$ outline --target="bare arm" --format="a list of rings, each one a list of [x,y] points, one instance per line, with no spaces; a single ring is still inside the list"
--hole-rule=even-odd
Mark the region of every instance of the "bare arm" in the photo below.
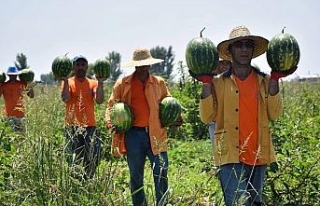
[[[279,85],[278,81],[274,80],[270,80],[269,85],[269,94],[272,96],[276,95],[279,91]]]
[[[103,103],[104,99],[104,94],[103,83],[104,79],[98,79],[98,85],[95,96],[96,103],[100,104]]]
[[[60,79],[63,81],[63,88],[61,92],[61,98],[63,102],[65,102],[69,101],[70,97],[70,93],[69,89],[68,78],[64,78]]]

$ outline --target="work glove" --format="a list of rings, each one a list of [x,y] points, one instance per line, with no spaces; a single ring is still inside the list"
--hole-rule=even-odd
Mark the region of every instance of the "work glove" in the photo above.
[[[297,70],[297,66],[292,67],[291,69],[284,71],[271,71],[271,75],[270,80],[274,80],[277,81],[281,78],[286,77],[292,74]]]
[[[214,74],[197,74],[193,73],[190,69],[189,71],[188,69],[190,76],[199,81],[203,83],[212,83],[214,76]]]

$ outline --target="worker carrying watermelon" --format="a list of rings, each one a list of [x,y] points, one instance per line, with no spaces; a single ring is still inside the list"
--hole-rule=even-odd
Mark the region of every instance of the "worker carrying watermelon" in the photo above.
[[[151,65],[163,62],[163,59],[157,59],[152,57],[149,49],[145,48],[138,48],[134,51],[132,60],[122,65],[122,67],[134,67],[135,71],[132,74],[117,80],[114,86],[107,104],[106,113],[106,125],[109,130],[115,128],[115,133],[113,137],[111,150],[114,156],[126,155],[130,174],[130,186],[132,197],[132,201],[134,206],[148,205],[144,190],[144,167],[147,156],[150,161],[154,179],[156,199],[157,205],[166,205],[168,194],[168,177],[167,134],[166,127],[161,124],[160,115],[159,113],[161,100],[171,95],[163,78],[150,74],[149,71]],[[180,117],[172,124],[179,126],[183,123]],[[132,118],[132,122],[127,118],[128,116]],[[175,110],[170,112],[175,114]],[[122,131],[118,130],[122,127]]]
[[[86,75],[88,68],[88,61],[85,56],[80,55],[73,58],[72,65],[72,69],[75,75],[71,77],[66,76],[62,78],[61,74],[58,78],[61,82],[61,98],[65,105],[65,132],[68,148],[66,149],[70,149],[71,153],[68,157],[68,161],[70,165],[74,166],[75,169],[79,165],[83,166],[84,172],[75,170],[73,170],[73,175],[80,180],[92,178],[98,165],[100,158],[101,141],[97,133],[96,122],[94,108],[95,103],[102,104],[104,100],[104,94],[103,83],[106,78],[100,78],[96,80],[87,78]],[[67,68],[63,70],[69,70]],[[65,73],[67,76],[68,72]]]
[[[209,74],[195,74],[189,67],[191,76],[203,83],[200,102],[200,118],[205,123],[216,122],[214,146],[214,157],[215,165],[219,167],[218,172],[218,176],[221,184],[226,206],[237,205],[263,205],[263,201],[262,197],[265,174],[267,165],[276,161],[269,125],[269,121],[278,119],[283,110],[283,106],[281,96],[279,92],[279,79],[287,76],[295,72],[297,68],[297,63],[292,65],[288,68],[272,68],[271,75],[265,74],[251,65],[251,60],[265,53],[268,49],[268,45],[269,41],[263,37],[251,34],[247,27],[240,26],[233,29],[230,34],[228,39],[219,43],[217,47],[218,54],[220,59],[231,61],[231,67],[221,75],[215,78]],[[280,58],[275,55],[272,58]]]
[[[21,73],[16,66],[12,66],[8,68],[8,69],[6,74],[9,78],[7,82],[4,81],[0,83],[0,97],[3,95],[5,106],[5,114],[11,127],[14,132],[23,133],[25,130],[25,123],[24,125],[25,117],[25,112],[24,99],[25,93],[29,98],[34,98],[34,94],[33,85],[28,87],[28,83],[20,80],[19,81],[18,77]],[[1,77],[2,81],[6,79],[6,77],[2,78]]]

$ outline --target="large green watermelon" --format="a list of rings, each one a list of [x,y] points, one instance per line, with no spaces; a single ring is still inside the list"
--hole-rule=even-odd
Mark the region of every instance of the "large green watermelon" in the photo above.
[[[194,74],[213,74],[216,69],[218,64],[219,58],[216,46],[215,45],[210,39],[202,37],[202,32],[204,29],[200,32],[200,37],[195,38],[188,42],[185,54],[187,66]]]
[[[112,110],[111,108],[111,113],[110,118],[112,123],[116,128],[117,130],[126,131],[130,129],[132,125],[133,121],[133,116],[129,106],[128,105],[124,103],[119,102],[114,104]]]
[[[164,127],[170,126],[172,124],[180,117],[182,110],[182,108],[179,102],[176,98],[172,97],[164,97],[166,98],[162,99],[160,103],[159,114],[161,125]]]
[[[70,58],[66,55],[62,55],[57,57],[53,60],[51,69],[53,74],[56,79],[62,77],[68,77],[72,69],[72,62]]]
[[[4,83],[6,80],[6,74],[2,71],[0,71],[0,83]]]
[[[34,79],[35,73],[29,68],[25,69],[23,69],[20,71],[19,78],[21,81],[29,83],[33,81]]]
[[[295,38],[291,35],[287,33],[284,33],[284,29],[283,27],[282,33],[275,35],[269,42],[267,52],[267,61],[269,65],[272,69],[274,71],[284,71],[289,70],[289,69],[298,65],[300,58],[300,51],[298,43]]]
[[[110,75],[110,69],[111,71],[110,63],[106,58],[103,58],[96,60],[93,66],[93,70],[95,74],[96,78],[108,78]]]

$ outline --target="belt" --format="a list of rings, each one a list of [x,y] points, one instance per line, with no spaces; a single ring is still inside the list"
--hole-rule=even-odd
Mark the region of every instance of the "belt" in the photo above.
[[[131,129],[134,130],[139,131],[143,131],[148,132],[149,128],[148,130],[148,127],[144,127],[132,126]]]

